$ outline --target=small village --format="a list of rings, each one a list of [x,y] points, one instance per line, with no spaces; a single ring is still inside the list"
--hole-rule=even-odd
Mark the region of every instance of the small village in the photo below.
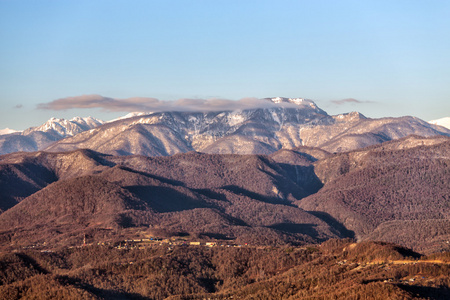
[[[231,239],[227,241],[222,240],[208,241],[189,240],[180,238],[160,238],[158,237],[144,238],[126,239],[118,241],[106,241],[96,242],[87,240],[85,235],[81,244],[68,246],[69,249],[74,248],[79,248],[95,246],[100,246],[111,247],[122,250],[141,249],[158,246],[167,246],[170,251],[174,246],[193,247],[229,247],[227,248],[233,247],[238,248],[251,246],[247,243],[241,244],[232,243]],[[45,242],[22,246],[21,249],[30,249],[37,250],[41,252],[53,252],[52,247]]]
[[[202,247],[211,248],[215,247],[238,248],[247,247],[259,249],[270,248],[266,246],[249,245],[248,243],[240,244],[231,243],[223,240],[207,241],[190,240],[181,238],[162,238],[158,237],[142,238],[126,239],[119,241],[92,242],[88,243],[85,235],[82,244],[77,246],[70,246],[67,248],[81,248],[98,246],[105,247],[112,247],[119,250],[143,250],[155,247],[165,247],[170,253],[176,247]],[[335,263],[341,266],[349,265],[353,266],[353,271],[357,271],[377,265],[380,268],[388,270],[395,265],[422,264],[447,265],[450,263],[439,260],[400,260],[374,261],[362,263],[344,260],[340,260]],[[376,280],[385,283],[394,283],[408,285],[413,285],[417,280],[421,281],[434,282],[434,278],[427,278],[419,274],[412,276],[407,276],[395,279],[391,278]],[[49,248],[45,248],[49,246],[46,242],[23,247],[21,249],[31,249],[39,251],[43,253],[50,253],[55,251]],[[131,265],[136,262],[133,261],[117,263],[120,265]],[[314,249],[309,246],[304,246],[299,249]]]
[[[148,247],[157,246],[168,246],[169,248],[175,246],[192,246],[215,247],[244,247],[249,246],[248,243],[240,244],[228,243],[231,241],[190,241],[182,239],[176,238],[172,239],[168,238],[160,238],[155,237],[155,238],[130,239],[126,239],[122,241],[111,244],[111,242],[100,242],[96,245],[105,246],[112,246],[117,249],[144,249]],[[92,244],[88,244],[84,243],[83,246],[93,245]]]

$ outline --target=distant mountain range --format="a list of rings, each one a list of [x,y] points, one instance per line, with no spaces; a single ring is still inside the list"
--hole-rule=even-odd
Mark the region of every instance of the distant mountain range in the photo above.
[[[299,98],[287,98],[278,97],[261,99],[261,108],[230,111],[202,112],[178,112],[132,113],[124,117],[106,123],[93,118],[75,118],[69,121],[61,119],[52,119],[43,125],[20,132],[0,136],[0,154],[22,151],[33,151],[44,150],[53,152],[70,151],[86,148],[107,154],[120,155],[130,155],[163,156],[194,151],[209,153],[248,154],[269,154],[281,149],[289,149],[301,146],[317,147],[332,153],[352,150],[404,137],[413,134],[427,137],[438,135],[450,135],[449,129],[431,124],[413,117],[370,119],[356,112],[334,116],[329,115],[310,100]]]
[[[438,125],[444,127],[448,129],[450,129],[450,117],[445,117],[440,119],[429,121],[429,123],[436,125]]]
[[[13,152],[24,151],[28,152],[41,150],[47,147],[51,144],[64,138],[75,135],[82,132],[96,127],[103,124],[105,122],[92,117],[83,118],[79,117],[76,117],[70,120],[52,118],[45,123],[37,127],[33,127],[21,132],[12,131],[10,130],[8,134],[0,135],[0,154],[13,153]]]
[[[15,153],[0,156],[0,242],[7,248],[39,243],[74,245],[79,242],[79,236],[87,233],[97,240],[107,233],[114,236],[126,232],[142,232],[151,236],[185,236],[210,239],[232,240],[237,242],[266,245],[301,244],[319,242],[333,238],[353,237],[359,240],[375,240],[393,242],[424,252],[433,252],[447,249],[450,238],[450,204],[448,178],[450,171],[450,137],[440,136],[429,138],[412,136],[344,153],[331,154],[321,149],[301,146],[291,150],[280,150],[269,155],[208,154],[193,152],[157,157],[137,156],[113,156],[88,150],[54,153],[49,152]]]
[[[3,135],[10,134],[18,131],[13,129],[7,128],[4,129],[1,129],[0,131],[0,135]]]

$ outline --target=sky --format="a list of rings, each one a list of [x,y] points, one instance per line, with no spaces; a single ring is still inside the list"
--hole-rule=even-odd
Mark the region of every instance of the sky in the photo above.
[[[183,108],[183,102],[211,103],[244,103],[249,99],[281,96],[311,99],[321,108],[331,114],[358,111],[371,118],[411,115],[428,121],[450,116],[450,1],[380,0],[368,1],[288,1],[284,0],[262,1],[209,0],[157,1],[34,0],[0,0],[0,129],[8,127],[19,130],[42,124],[51,117],[64,118],[93,116],[105,120],[113,119],[136,110],[150,110],[156,107]]]

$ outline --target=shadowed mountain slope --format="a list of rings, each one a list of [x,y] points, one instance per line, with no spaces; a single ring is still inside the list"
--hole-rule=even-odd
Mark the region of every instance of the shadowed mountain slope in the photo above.
[[[44,232],[56,242],[63,240],[70,244],[85,231],[94,236],[104,234],[103,230],[111,230],[108,234],[116,235],[127,228],[149,233],[164,232],[164,236],[190,236],[229,239],[257,244],[300,244],[324,240],[334,237],[356,237],[360,240],[380,240],[398,243],[422,251],[445,249],[450,238],[449,226],[450,196],[448,181],[450,170],[450,138],[442,136],[432,138],[410,137],[344,153],[331,154],[322,150],[303,146],[290,150],[280,150],[268,156],[262,155],[209,154],[193,152],[157,157],[108,155],[88,150],[80,150],[62,153],[17,153],[0,156],[1,187],[2,195],[0,202],[6,211],[0,214],[0,238],[8,245],[25,243],[32,237],[42,240],[37,232]]]
[[[103,155],[87,149],[63,153],[18,153],[1,156],[1,165],[22,168],[24,162],[38,166],[33,175],[40,179],[46,173],[52,174],[52,180],[23,194],[24,199],[0,215],[0,229],[3,233],[3,240],[7,240],[16,245],[32,241],[37,242],[48,241],[72,243],[74,237],[85,231],[117,230],[121,228],[144,228],[153,232],[162,230],[168,234],[184,234],[199,236],[219,237],[247,242],[277,244],[291,243],[295,244],[325,240],[332,237],[346,237],[348,233],[331,227],[327,222],[293,205],[292,202],[317,191],[318,185],[312,191],[309,181],[314,174],[311,164],[312,158],[305,154],[295,153],[302,161],[296,170],[286,164],[280,164],[266,156],[214,155],[191,152],[168,157],[120,156]],[[4,182],[14,182],[16,177],[5,172]]]
[[[43,189],[25,199],[20,203],[0,215],[0,228],[16,227],[33,228],[37,226],[48,226],[53,223],[71,225],[75,227],[90,222],[95,222],[97,225],[105,221],[101,218],[117,217],[117,214],[129,209],[138,209],[147,210],[151,212],[145,204],[134,197],[131,193],[117,185],[95,176],[82,176],[76,178],[59,181],[49,185]]]
[[[448,224],[450,217],[450,187],[449,183],[450,173],[450,140],[446,138],[426,139],[412,136],[408,138],[361,150],[331,156],[315,163],[315,172],[325,185],[319,192],[296,202],[298,206],[308,211],[314,211],[327,213],[353,231],[359,239],[374,239],[395,242],[422,251],[429,247],[443,247],[450,238],[450,228]]]

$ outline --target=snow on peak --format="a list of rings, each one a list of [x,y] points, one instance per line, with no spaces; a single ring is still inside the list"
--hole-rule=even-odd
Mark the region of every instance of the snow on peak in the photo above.
[[[450,117],[445,117],[438,119],[429,121],[428,123],[435,125],[443,126],[444,127],[448,129],[450,129]]]
[[[13,129],[7,128],[3,129],[0,130],[0,135],[4,135],[14,133],[19,131]]]
[[[86,130],[91,129],[103,124],[104,122],[95,118],[91,117],[84,118],[80,117],[76,117],[69,120],[51,117],[48,121],[41,125],[37,127],[29,128],[26,132],[42,131],[43,132],[55,131],[62,137],[72,136]]]
[[[366,117],[362,114],[358,112],[354,111],[353,112],[341,114],[333,116],[332,116],[335,120],[340,121],[346,122],[351,121],[355,121],[363,119],[366,119]]]
[[[275,98],[270,98],[271,101],[278,104],[281,103],[287,103],[302,104],[305,99],[301,98],[293,98],[277,97],[273,97]]]
[[[134,117],[139,116],[149,115],[153,113],[151,112],[131,112],[124,116],[105,122],[107,123],[111,123],[120,120],[122,120]]]
[[[308,105],[314,107],[315,107],[315,103],[311,100],[302,98],[291,98],[279,97],[276,97],[272,98],[266,98],[267,100],[272,101],[272,102],[277,104],[284,103],[290,103],[302,106],[304,105]]]
[[[90,116],[85,118],[79,117],[75,117],[70,120],[70,122],[74,122],[74,123],[86,125],[91,127],[95,127],[101,125],[105,123],[104,121],[97,119],[93,117]]]
[[[303,102],[306,100],[302,98],[289,98],[288,101],[292,103],[294,103],[298,105],[303,104]]]
[[[277,97],[269,99],[273,102],[278,104],[279,103],[283,102],[283,99],[287,99],[285,98],[280,97]]]
[[[52,130],[56,130],[67,125],[68,120],[67,122],[65,119],[61,119],[52,117],[48,121],[41,125],[42,126],[37,127],[35,131],[42,131],[46,132]]]

